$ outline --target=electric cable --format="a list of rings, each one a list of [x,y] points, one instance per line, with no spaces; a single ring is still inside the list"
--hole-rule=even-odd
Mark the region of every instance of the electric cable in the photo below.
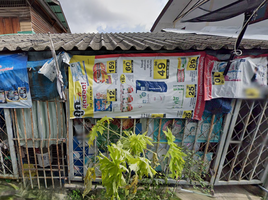
[[[264,0],[253,12],[246,22],[244,24],[235,42],[234,47],[234,54],[238,55],[238,56],[242,55],[243,51],[242,53],[242,50],[239,50],[241,52],[237,53],[238,50],[237,49],[238,48],[237,45],[238,39],[240,35],[250,22],[252,18],[257,12],[268,0]]]

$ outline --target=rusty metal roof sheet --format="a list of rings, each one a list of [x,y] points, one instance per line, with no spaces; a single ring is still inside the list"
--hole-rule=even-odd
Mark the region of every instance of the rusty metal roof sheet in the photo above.
[[[235,42],[235,38],[231,38],[218,36],[205,35],[201,35],[190,33],[184,34],[167,32],[155,33],[145,32],[147,33],[101,33],[65,34],[51,34],[54,44],[56,50],[63,50],[67,51],[74,50],[92,50],[96,51],[101,50],[105,50],[109,51],[116,50],[176,50],[202,50],[209,49],[216,50],[225,49],[232,50]],[[50,49],[50,44],[48,34],[33,34],[31,35],[5,35],[0,37],[0,51],[15,51],[19,50],[26,51],[41,51]],[[240,45],[240,49],[268,49],[268,41],[260,40],[254,40],[244,39]]]

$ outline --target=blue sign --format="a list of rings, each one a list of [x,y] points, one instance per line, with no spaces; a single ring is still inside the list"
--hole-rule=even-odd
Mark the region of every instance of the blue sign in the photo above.
[[[0,55],[0,108],[32,108],[32,103],[29,85],[29,82],[27,70],[27,54],[13,54],[11,55]]]

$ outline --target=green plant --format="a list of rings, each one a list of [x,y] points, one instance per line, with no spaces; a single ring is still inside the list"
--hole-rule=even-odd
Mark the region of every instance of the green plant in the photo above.
[[[153,167],[157,166],[158,157],[156,153],[147,148],[149,146],[153,146],[152,138],[146,136],[147,132],[137,135],[129,131],[125,131],[123,135],[121,135],[110,129],[108,130],[114,134],[119,136],[119,140],[115,143],[111,143],[107,148],[108,156],[105,155],[100,152],[98,157],[100,170],[102,174],[102,184],[106,190],[106,197],[113,199],[136,199],[136,195],[140,196],[142,191],[148,191],[148,189],[137,191],[139,181],[150,180],[151,182],[150,186],[153,186],[153,190],[158,189],[159,182],[154,177],[156,172]],[[168,139],[169,149],[166,157],[169,161],[169,165],[170,177],[174,178],[178,178],[182,171],[184,162],[183,157],[184,155],[179,147],[174,142],[175,138],[172,134],[170,130],[165,133]],[[107,129],[106,123],[110,123],[111,118],[105,117],[100,120],[97,123],[92,129],[89,135],[89,145],[92,145],[96,137],[105,133]],[[88,169],[85,179],[85,188],[83,195],[84,198],[90,191],[92,186],[92,181],[96,178],[94,169],[97,165]],[[153,153],[153,163],[145,157],[145,151],[149,151]],[[153,195],[155,200],[160,198],[160,194],[156,195]],[[121,191],[123,188],[124,193],[123,197]],[[144,198],[148,199],[149,197]]]
[[[71,200],[81,200],[82,199],[80,190],[72,190],[72,193],[70,195]]]
[[[209,183],[205,180],[206,176],[210,176],[207,173],[207,167],[208,163],[201,158],[203,157],[198,156],[195,151],[193,151],[185,149],[184,151],[185,151],[187,156],[183,159],[185,159],[185,167],[183,171],[184,177],[185,179],[189,180],[190,184],[193,185],[194,188],[200,190],[205,193],[210,193],[213,188],[212,187]]]
[[[170,129],[167,130],[169,131],[164,131],[165,134],[168,142],[169,148],[169,149],[165,157],[165,159],[168,159],[169,161],[169,170],[171,174],[169,176],[174,179],[178,179],[181,175],[182,169],[183,171],[185,161],[182,159],[187,155],[181,151],[181,147],[180,149],[174,142],[175,141],[175,137],[172,133]]]

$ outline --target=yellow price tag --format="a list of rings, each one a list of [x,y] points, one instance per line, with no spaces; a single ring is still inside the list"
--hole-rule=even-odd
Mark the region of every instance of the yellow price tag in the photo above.
[[[165,118],[166,114],[151,114],[151,118]]]
[[[113,89],[109,90],[108,88],[107,93],[107,101],[117,101],[117,89]]]
[[[224,85],[225,81],[224,77],[223,72],[214,72],[213,75],[213,85]]]
[[[123,73],[133,73],[133,60],[123,60]]]
[[[199,57],[190,57],[188,61],[187,68],[187,70],[191,70],[189,71],[193,70],[197,70],[198,62]]]
[[[191,110],[189,111],[184,111],[183,114],[182,118],[187,119],[191,119],[193,114],[193,111]]]
[[[154,79],[168,79],[169,77],[169,60],[167,59],[156,59],[158,60],[154,60],[154,76],[153,74]]]
[[[246,98],[254,99],[259,98],[260,98],[260,91],[256,88],[249,88],[245,89]]]
[[[126,81],[126,76],[123,74],[122,73],[120,77],[120,81],[123,85]]]
[[[114,59],[114,61],[107,61],[107,73],[117,73],[117,63]]]
[[[194,84],[190,85],[186,85],[186,98],[192,98],[196,97],[196,85]]]

